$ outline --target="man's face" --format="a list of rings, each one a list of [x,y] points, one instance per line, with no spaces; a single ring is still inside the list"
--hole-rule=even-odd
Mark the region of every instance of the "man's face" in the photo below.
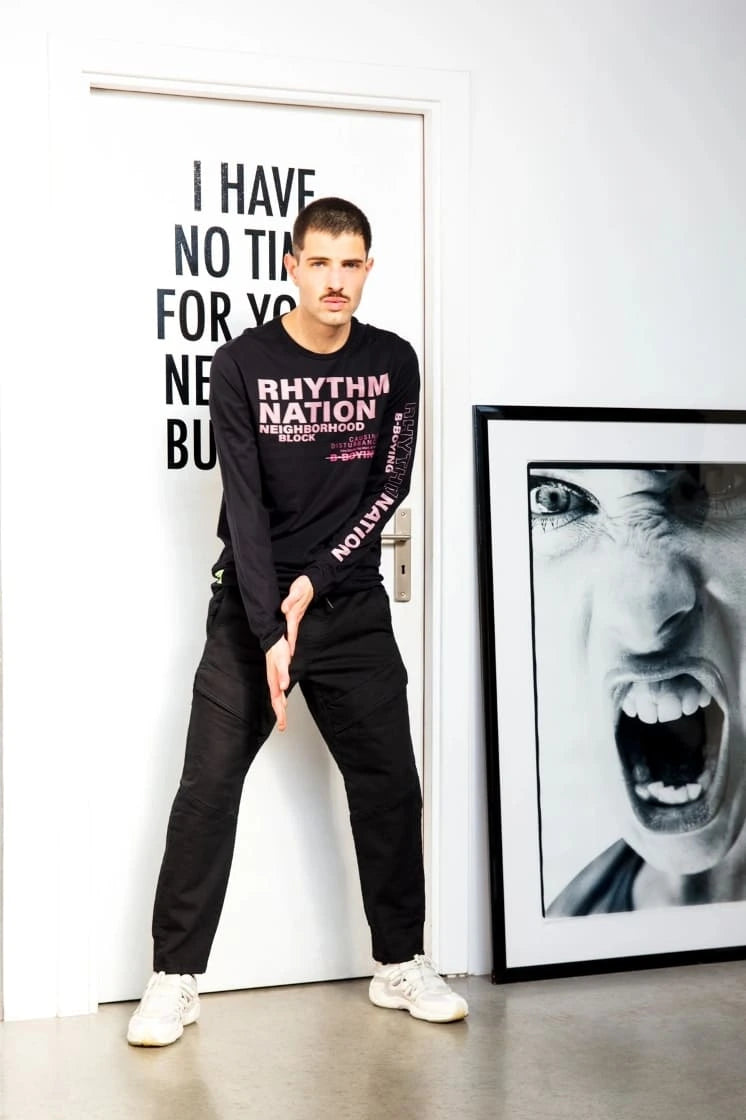
[[[284,265],[298,289],[300,311],[326,327],[343,327],[348,324],[360,302],[366,278],[373,265],[372,257],[367,259],[362,235],[346,233],[336,237],[323,231],[311,229],[306,234],[304,246],[297,258],[287,253]]]
[[[532,531],[540,749],[550,749],[560,713],[573,712],[571,735],[590,739],[603,756],[606,783],[618,813],[624,838],[654,867],[676,874],[689,874],[716,866],[741,834],[746,818],[746,466],[728,464],[668,469],[530,467],[529,496]]]

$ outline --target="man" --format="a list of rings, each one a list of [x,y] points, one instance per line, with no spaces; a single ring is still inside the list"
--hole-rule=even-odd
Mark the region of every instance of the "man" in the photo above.
[[[297,683],[344,778],[366,912],[377,966],[368,992],[373,1003],[435,1022],[465,1018],[468,1005],[444,983],[423,953],[424,885],[421,840],[421,797],[409,730],[405,670],[393,636],[389,606],[379,573],[381,530],[409,489],[416,433],[420,373],[412,347],[394,334],[363,325],[353,317],[372,266],[370,225],[362,211],[342,198],[315,200],[298,215],[285,265],[298,290],[298,305],[282,318],[248,331],[219,348],[212,362],[210,406],[224,489],[218,532],[225,546],[215,568],[204,653],[196,674],[184,769],[171,814],[154,907],[154,974],[129,1025],[128,1042],[138,1045],[165,1045],[175,1040],[200,1013],[195,976],[205,970],[228,882],[241,789],[247,769],[275,724],[285,730],[287,692]]]
[[[575,805],[610,808],[622,838],[591,861],[557,896],[547,909],[550,917],[746,899],[746,640],[743,605],[746,600],[746,468],[741,464],[626,465],[530,465],[529,484],[535,611],[535,638],[544,853],[549,859],[560,834],[547,824],[546,801],[552,791]],[[587,783],[562,790],[579,750],[586,750],[581,767]]]

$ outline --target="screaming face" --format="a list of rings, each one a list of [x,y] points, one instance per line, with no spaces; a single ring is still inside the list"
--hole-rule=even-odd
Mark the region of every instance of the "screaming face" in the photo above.
[[[687,875],[715,869],[741,847],[746,868],[746,747],[742,712],[746,681],[746,468],[739,465],[707,465],[658,468],[567,468],[554,465],[529,468],[539,753],[556,751],[561,724],[572,720],[570,752],[582,741],[592,750],[599,778],[587,791],[613,808],[619,833],[651,866],[668,875]]]

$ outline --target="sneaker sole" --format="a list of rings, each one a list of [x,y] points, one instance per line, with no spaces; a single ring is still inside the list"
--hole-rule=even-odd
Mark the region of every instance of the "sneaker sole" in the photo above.
[[[127,1041],[131,1046],[152,1047],[161,1047],[169,1045],[176,1041],[182,1036],[184,1027],[192,1024],[198,1021],[200,1013],[199,1005],[197,1004],[186,1013],[177,1033],[170,1035],[157,1034],[156,1032],[151,1032],[146,1028],[142,1030],[133,1030],[132,1024],[128,1030]]]
[[[468,1008],[460,1008],[455,1012],[441,1015],[427,1014],[420,1012],[412,1005],[401,997],[387,996],[386,994],[371,990],[369,994],[370,1001],[376,1006],[387,1009],[404,1010],[417,1019],[430,1022],[443,1023],[460,1021],[468,1017]]]

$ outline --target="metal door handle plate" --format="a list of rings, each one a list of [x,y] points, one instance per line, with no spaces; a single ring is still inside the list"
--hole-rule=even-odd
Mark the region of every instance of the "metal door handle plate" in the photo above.
[[[382,534],[381,540],[386,543],[394,543],[394,564],[395,568],[394,587],[394,597],[397,602],[407,602],[411,600],[411,509],[403,508],[396,512],[393,524],[393,532]]]

